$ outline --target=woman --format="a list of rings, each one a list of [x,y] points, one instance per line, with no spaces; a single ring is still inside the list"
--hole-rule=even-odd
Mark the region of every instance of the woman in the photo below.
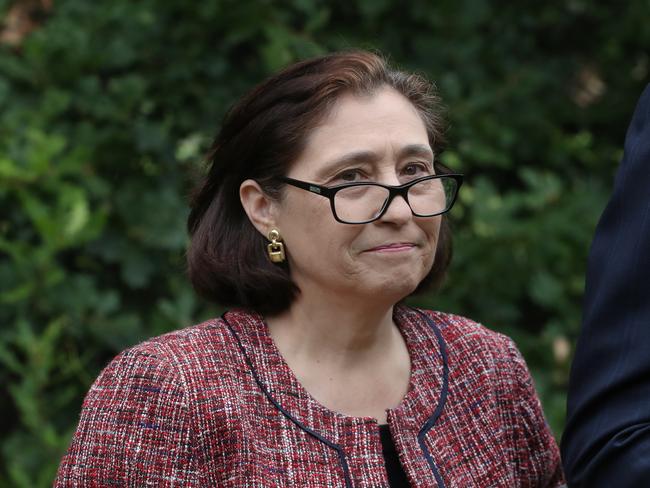
[[[406,297],[441,280],[451,257],[450,236],[444,214],[452,207],[462,176],[449,174],[437,159],[444,141],[439,104],[430,84],[418,76],[390,70],[381,58],[366,51],[334,54],[294,64],[258,86],[229,112],[209,154],[210,172],[194,194],[188,225],[191,237],[188,259],[190,279],[200,295],[233,307],[220,318],[155,338],[122,353],[102,372],[85,399],[78,430],[59,470],[56,485],[181,486],[419,487],[558,486],[562,478],[557,446],[547,426],[526,365],[511,340],[460,316],[408,308],[400,303]]]

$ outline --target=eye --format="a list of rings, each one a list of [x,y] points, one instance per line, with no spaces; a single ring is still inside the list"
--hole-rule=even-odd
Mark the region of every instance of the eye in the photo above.
[[[332,181],[339,183],[347,183],[360,181],[364,176],[364,174],[361,169],[357,168],[351,168],[342,171],[335,176]]]
[[[411,177],[425,176],[431,174],[431,168],[430,164],[423,162],[409,162],[402,170],[404,175]]]

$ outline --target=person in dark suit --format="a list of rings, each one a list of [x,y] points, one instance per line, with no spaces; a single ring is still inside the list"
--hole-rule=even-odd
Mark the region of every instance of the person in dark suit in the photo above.
[[[616,178],[614,191],[597,227],[588,262],[582,331],[577,346],[571,373],[568,400],[568,419],[562,442],[562,455],[569,487],[650,487],[650,84],[641,96],[626,136],[624,156]]]

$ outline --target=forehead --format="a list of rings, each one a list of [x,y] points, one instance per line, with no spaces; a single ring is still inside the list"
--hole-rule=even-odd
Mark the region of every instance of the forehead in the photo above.
[[[410,101],[392,88],[384,87],[369,95],[361,95],[345,94],[337,101],[323,121],[309,134],[305,149],[295,165],[296,174],[312,172],[328,162],[339,159],[350,153],[369,152],[375,153],[378,159],[387,159],[399,153],[407,146],[425,146],[430,149],[425,125],[417,110]]]

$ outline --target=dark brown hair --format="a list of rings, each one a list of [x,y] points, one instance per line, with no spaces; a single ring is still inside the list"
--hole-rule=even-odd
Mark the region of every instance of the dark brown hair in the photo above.
[[[380,87],[391,87],[409,99],[421,116],[427,130],[430,144],[437,157],[443,149],[445,143],[441,104],[432,84],[421,76],[392,69],[381,55],[364,51],[334,53],[293,64],[255,87],[229,110],[207,156],[209,170],[192,193],[188,229],[191,239],[187,255],[188,273],[195,290],[202,296],[217,303],[250,307],[264,314],[275,314],[287,309],[299,291],[291,279],[288,264],[272,264],[266,254],[266,239],[254,228],[244,211],[239,198],[239,187],[243,181],[250,178],[256,180],[271,198],[280,198],[282,186],[274,178],[285,174],[292,163],[298,159],[305,146],[308,135],[325,117],[342,94],[371,95]],[[438,245],[432,270],[416,289],[415,294],[431,284],[440,285],[451,258],[451,238],[447,218],[443,216]],[[436,159],[436,172],[447,171]]]

